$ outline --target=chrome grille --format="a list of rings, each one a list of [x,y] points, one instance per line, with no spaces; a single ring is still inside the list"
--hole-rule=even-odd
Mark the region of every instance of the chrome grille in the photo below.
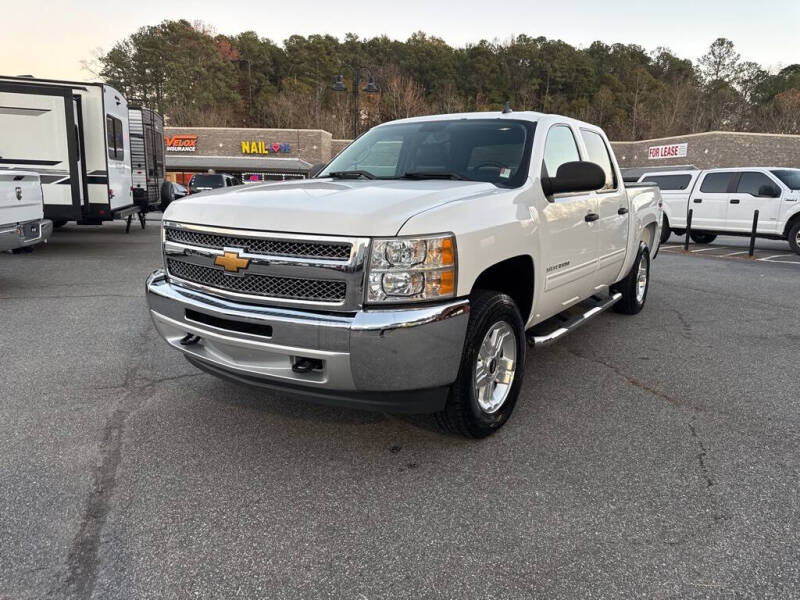
[[[343,242],[309,242],[293,240],[251,238],[240,236],[231,236],[167,227],[165,231],[166,240],[187,245],[218,249],[226,247],[240,248],[250,254],[336,260],[346,261],[350,259],[352,244]]]
[[[249,274],[240,277],[227,275],[222,270],[198,265],[170,258],[167,261],[167,267],[170,275],[193,283],[229,291],[257,296],[279,298],[288,298],[307,301],[326,302],[343,302],[346,297],[346,285],[345,281],[294,278]]]

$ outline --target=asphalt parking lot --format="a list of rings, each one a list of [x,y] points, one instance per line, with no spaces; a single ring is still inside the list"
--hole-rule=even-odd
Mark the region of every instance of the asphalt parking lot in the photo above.
[[[154,223],[126,236],[120,224],[58,230],[48,247],[26,255],[0,255],[0,300],[3,344],[0,377],[0,599],[116,598],[788,598],[800,596],[800,385],[798,378],[800,271],[796,265],[750,260],[723,260],[663,251],[655,262],[647,307],[639,316],[604,315],[555,346],[529,353],[524,391],[511,422],[497,435],[479,442],[438,434],[429,420],[329,408],[227,383],[195,370],[155,335],[143,299],[143,278],[161,262]]]

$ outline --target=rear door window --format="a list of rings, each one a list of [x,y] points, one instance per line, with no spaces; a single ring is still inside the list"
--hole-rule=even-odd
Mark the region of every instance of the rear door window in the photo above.
[[[616,177],[615,173],[613,169],[609,151],[602,137],[595,132],[587,130],[581,130],[581,135],[584,141],[588,155],[588,160],[597,164],[602,168],[606,176],[605,186],[599,191],[609,191],[617,188]]]
[[[710,173],[706,175],[699,190],[704,193],[726,193],[733,177],[734,177],[738,174],[734,172],[726,172],[722,173]]]

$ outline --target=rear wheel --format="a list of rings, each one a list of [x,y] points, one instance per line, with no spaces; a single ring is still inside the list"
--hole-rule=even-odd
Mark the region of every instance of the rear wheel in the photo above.
[[[505,424],[514,409],[521,387],[523,377],[526,346],[523,321],[518,308],[512,299],[507,295],[492,291],[479,290],[472,294],[470,308],[470,317],[458,376],[451,388],[445,409],[437,415],[437,420],[443,429],[469,437],[482,438],[492,434]]]
[[[666,216],[663,216],[662,227],[660,237],[660,244],[665,244],[669,239],[671,235],[671,230],[669,226],[669,222]]]
[[[790,248],[794,253],[800,254],[800,220],[797,220],[790,228],[788,234],[788,240]]]
[[[698,232],[691,232],[690,237],[695,243],[702,244],[708,244],[712,242],[716,239],[717,235],[708,233]]]
[[[631,270],[626,277],[611,287],[611,291],[621,293],[622,297],[613,307],[616,312],[626,314],[638,314],[644,306],[649,288],[650,260],[650,252],[645,242],[640,242],[638,253]]]

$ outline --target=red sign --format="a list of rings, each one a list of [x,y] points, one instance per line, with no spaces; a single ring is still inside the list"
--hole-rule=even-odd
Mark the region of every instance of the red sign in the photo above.
[[[685,157],[687,156],[688,147],[688,143],[682,143],[680,144],[675,144],[649,147],[648,152],[648,159],[663,159]]]
[[[167,151],[174,152],[194,152],[196,149],[197,135],[191,134],[176,134],[169,138],[165,136],[166,147]]]

